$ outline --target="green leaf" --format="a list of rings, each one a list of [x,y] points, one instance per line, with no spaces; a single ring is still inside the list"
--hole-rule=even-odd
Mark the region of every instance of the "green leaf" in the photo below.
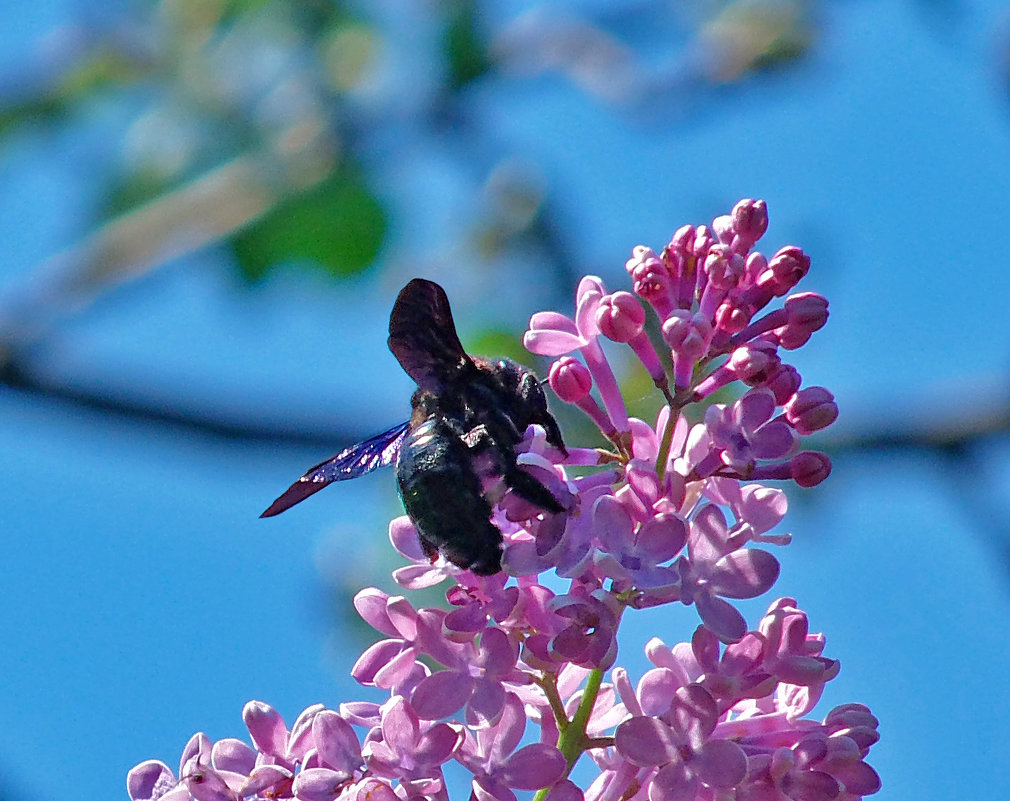
[[[475,355],[491,357],[503,357],[510,358],[522,364],[528,364],[532,362],[533,356],[521,346],[521,334],[515,331],[502,328],[486,328],[475,335],[466,337],[468,351]]]
[[[474,2],[470,0],[458,0],[450,4],[448,23],[443,41],[448,69],[447,83],[451,90],[457,90],[489,71],[491,64],[486,44],[478,29],[477,21],[478,17]]]
[[[231,238],[230,244],[241,272],[251,281],[261,280],[276,266],[294,262],[320,268],[334,277],[343,278],[365,271],[375,260],[385,239],[388,225],[387,211],[366,185],[356,169],[339,169],[334,175],[305,191],[281,202],[265,215],[244,228]]]

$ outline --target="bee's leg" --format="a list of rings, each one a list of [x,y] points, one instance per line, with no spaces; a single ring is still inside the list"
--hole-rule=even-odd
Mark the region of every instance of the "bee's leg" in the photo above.
[[[464,435],[463,440],[474,455],[489,456],[494,460],[495,471],[509,488],[521,497],[547,511],[554,513],[565,512],[564,508],[545,485],[532,475],[521,469],[515,462],[514,450],[510,447],[502,448],[484,424],[475,427]]]
[[[546,398],[540,383],[532,373],[526,373],[521,380],[518,389],[518,393],[525,402],[532,413],[531,417],[534,422],[540,425],[545,429],[547,441],[567,457],[568,453],[563,441],[559,427],[555,419],[548,409]]]
[[[566,510],[545,485],[532,475],[516,466],[510,471],[506,471],[502,478],[506,485],[523,499],[528,501],[551,513],[561,513]]]

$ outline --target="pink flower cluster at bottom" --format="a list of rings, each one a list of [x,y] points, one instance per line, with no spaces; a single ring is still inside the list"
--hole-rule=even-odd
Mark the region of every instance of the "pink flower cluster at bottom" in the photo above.
[[[879,778],[863,759],[877,738],[877,721],[866,707],[855,703],[834,708],[820,723],[802,718],[815,704],[825,683],[838,674],[838,663],[821,655],[825,638],[808,633],[806,616],[786,598],[774,602],[758,628],[727,647],[700,625],[691,642],[670,647],[653,638],[645,652],[654,666],[633,686],[624,668],[612,668],[610,682],[600,684],[584,726],[600,775],[584,793],[566,778],[568,761],[558,748],[561,734],[551,704],[557,702],[571,721],[581,704],[590,670],[567,663],[544,682],[528,664],[504,653],[493,653],[494,668],[482,659],[485,674],[461,691],[462,678],[446,670],[431,674],[414,660],[384,704],[362,702],[343,705],[339,712],[316,705],[305,710],[289,730],[276,710],[260,702],[249,702],[243,714],[253,746],[229,738],[212,744],[204,734],[195,735],[183,751],[177,778],[165,764],[154,759],[136,766],[127,778],[133,801],[225,801],[284,798],[360,801],[448,797],[441,768],[452,759],[471,771],[475,798],[512,800],[515,791],[548,788],[551,799],[686,801],[697,798],[822,800],[859,798],[879,789]],[[426,653],[424,632],[412,644],[411,656]],[[471,705],[460,721],[440,722],[465,704]],[[540,728],[534,742],[524,737],[529,720]],[[402,606],[402,599],[386,598],[386,607]],[[373,590],[366,603],[380,600]],[[360,740],[354,727],[366,731]]]

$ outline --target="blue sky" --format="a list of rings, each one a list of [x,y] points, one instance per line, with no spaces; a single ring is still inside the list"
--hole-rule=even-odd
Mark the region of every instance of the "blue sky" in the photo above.
[[[946,415],[999,397],[1005,382],[1010,334],[1003,235],[1010,215],[1010,106],[996,66],[1001,4],[977,2],[941,6],[852,2],[821,7],[823,37],[804,69],[691,98],[681,113],[635,113],[598,103],[549,76],[484,87],[473,103],[481,124],[512,152],[537,164],[559,196],[564,235],[589,272],[601,272],[616,289],[633,244],[662,245],[680,224],[707,222],[744,196],[766,198],[772,220],[763,248],[799,243],[815,261],[801,288],[828,295],[832,318],[796,359],[805,380],[836,392],[845,431],[903,423],[926,412]],[[350,587],[372,582],[387,565],[385,524],[399,510],[391,476],[379,474],[328,491],[271,522],[256,516],[302,469],[330,454],[221,443],[113,419],[0,391],[0,495],[6,548],[0,567],[0,615],[7,645],[0,653],[0,778],[12,796],[29,801],[125,798],[125,772],[138,761],[157,756],[173,766],[192,732],[242,737],[241,707],[250,698],[266,699],[291,720],[304,706],[367,697],[346,675],[363,644],[332,621],[337,603],[328,583],[336,570]],[[921,453],[840,458],[829,484],[795,500],[783,527],[795,534],[773,594],[796,596],[843,666],[818,709],[853,700],[868,703],[881,720],[882,739],[870,759],[884,780],[881,800],[991,796],[992,755],[1005,751],[1008,570],[998,543],[1008,504],[1005,436],[984,447],[969,476]],[[284,270],[254,292],[239,292],[215,251],[186,259],[65,325],[46,353],[47,370],[169,397],[182,386],[193,404],[261,420],[319,427],[352,417],[379,431],[405,416],[411,384],[385,349],[385,321],[404,268],[345,287]],[[12,282],[80,237],[93,192],[85,166],[118,145],[116,111],[98,108],[74,136],[18,136],[0,155],[0,235],[7,249],[0,280]],[[451,225],[464,199],[445,169],[444,142],[420,142],[378,167],[397,178],[397,204],[410,209],[399,242]],[[76,6],[44,0],[30,18],[11,3],[0,6],[1,69],[13,71]],[[690,636],[692,611],[651,610],[626,627],[621,660],[637,677],[645,666],[640,647],[654,633],[671,643]],[[436,276],[451,288],[469,281],[462,267]],[[749,605],[752,622],[773,597]]]

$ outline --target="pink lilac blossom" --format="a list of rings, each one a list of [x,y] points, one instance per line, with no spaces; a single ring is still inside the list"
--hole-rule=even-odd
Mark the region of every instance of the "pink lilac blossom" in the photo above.
[[[566,455],[547,443],[544,431],[532,425],[518,448],[518,465],[548,487],[565,512],[551,515],[509,491],[495,505],[492,519],[503,535],[502,573],[481,577],[425,553],[406,515],[390,522],[389,540],[409,564],[394,571],[394,581],[409,591],[449,582],[448,609],[416,608],[407,598],[368,587],[354,598],[355,608],[383,638],[365,650],[352,669],[354,679],[380,693],[380,701],[348,701],[335,710],[316,704],[302,712],[290,729],[276,709],[251,701],[242,713],[252,744],[196,734],[184,748],[176,773],[160,760],[144,761],[128,773],[127,788],[132,801],[236,801],[292,798],[301,801],[449,801],[445,765],[460,765],[473,777],[466,792],[473,801],[515,801],[518,793],[535,792],[535,801],[849,801],[877,792],[881,781],[865,759],[878,738],[876,717],[860,703],[837,706],[820,721],[808,716],[840,667],[793,598],[776,599],[753,629],[733,602],[766,594],[779,578],[779,563],[770,548],[789,544],[792,535],[778,530],[788,508],[784,491],[759,483],[770,479],[814,487],[831,473],[826,455],[801,449],[803,438],[834,423],[839,409],[824,387],[808,386],[783,354],[805,344],[827,321],[827,300],[814,293],[793,291],[811,266],[802,249],[788,245],[769,257],[752,249],[769,228],[765,203],[744,200],[709,226],[682,226],[660,252],[636,246],[626,266],[633,291],[609,292],[601,278],[587,276],[578,285],[573,316],[540,311],[523,339],[530,352],[554,358],[547,380],[559,399],[580,409],[600,429],[609,447],[569,447]],[[620,621],[635,609],[671,603],[695,607],[700,623],[688,639],[669,647],[657,636],[645,646],[651,667],[635,683],[617,662]],[[657,386],[660,410],[653,423],[630,417],[601,338],[624,345]],[[586,788],[572,782],[570,769],[586,753],[599,770]],[[712,404],[711,394],[728,388],[736,399]]]

